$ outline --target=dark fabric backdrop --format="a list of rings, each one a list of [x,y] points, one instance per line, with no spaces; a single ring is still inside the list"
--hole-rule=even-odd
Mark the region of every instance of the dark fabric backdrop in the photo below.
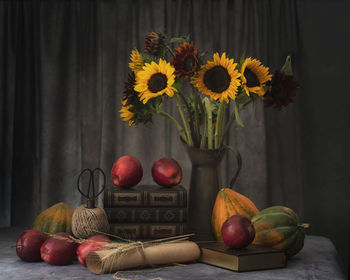
[[[252,104],[242,114],[244,129],[234,124],[226,143],[237,146],[243,156],[243,167],[236,185],[238,191],[250,197],[259,208],[280,204],[293,208],[304,221],[312,224],[309,233],[323,235],[331,238],[339,250],[345,270],[348,264],[349,244],[349,144],[349,95],[345,89],[346,75],[349,62],[348,21],[346,12],[350,9],[347,1],[245,0],[177,0],[129,1],[125,0],[75,1],[0,1],[0,134],[1,179],[0,198],[0,226],[19,225],[29,226],[39,212],[59,201],[64,201],[76,208],[82,201],[75,187],[77,176],[82,168],[100,166],[109,174],[113,162],[122,155],[129,154],[139,158],[144,168],[144,183],[152,183],[150,172],[153,161],[162,156],[171,156],[180,162],[184,170],[183,184],[188,188],[190,164],[175,130],[168,121],[156,116],[152,129],[139,126],[130,128],[120,120],[118,112],[128,69],[129,54],[134,46],[142,51],[145,34],[149,31],[166,32],[171,36],[191,34],[193,40],[201,50],[227,52],[232,57],[238,57],[243,53],[258,57],[273,69],[281,65],[288,53],[293,53],[296,78],[301,81],[302,89],[294,104],[279,112],[272,109],[264,109],[260,103]],[[226,157],[221,167],[223,185],[227,184],[235,164],[232,158]],[[167,111],[177,115],[172,104],[166,104]]]

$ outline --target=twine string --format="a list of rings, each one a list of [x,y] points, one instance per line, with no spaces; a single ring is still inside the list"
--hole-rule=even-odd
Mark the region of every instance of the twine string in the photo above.
[[[72,230],[74,235],[80,237],[85,238],[90,236],[95,233],[94,229],[107,232],[109,231],[109,224],[107,216],[104,209],[98,207],[91,209],[87,208],[86,205],[81,205],[74,211],[72,219]]]

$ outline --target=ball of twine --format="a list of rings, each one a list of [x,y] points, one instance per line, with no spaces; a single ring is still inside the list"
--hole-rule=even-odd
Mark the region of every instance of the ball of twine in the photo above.
[[[110,228],[107,216],[103,208],[98,207],[90,209],[85,206],[87,205],[80,205],[74,212],[72,218],[72,231],[74,235],[78,238],[87,238],[98,233],[96,231],[105,233],[109,233]]]

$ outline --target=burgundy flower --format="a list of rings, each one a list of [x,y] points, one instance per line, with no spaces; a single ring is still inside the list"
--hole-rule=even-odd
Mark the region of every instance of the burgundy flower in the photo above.
[[[176,76],[182,78],[187,79],[191,77],[197,69],[198,63],[197,53],[197,49],[193,43],[184,42],[184,43],[179,46],[180,47],[175,48],[175,55],[171,58],[172,64],[173,64],[175,68],[175,72]]]
[[[274,73],[271,81],[267,83],[269,87],[264,97],[264,101],[265,107],[273,106],[280,111],[282,107],[294,102],[293,99],[296,95],[297,90],[299,90],[300,86],[298,82],[294,80],[294,75],[287,75],[278,68]]]
[[[137,93],[134,89],[134,86],[136,81],[134,72],[128,74],[128,79],[126,83],[125,81],[125,87],[123,101],[126,101],[125,106],[126,106],[130,105],[134,103],[134,101],[138,99],[138,91]]]

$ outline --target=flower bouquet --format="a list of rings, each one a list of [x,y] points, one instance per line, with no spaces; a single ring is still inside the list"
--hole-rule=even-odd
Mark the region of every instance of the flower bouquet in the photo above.
[[[165,35],[152,32],[146,36],[144,51],[142,55],[136,48],[131,53],[129,66],[131,70],[125,88],[125,94],[122,100],[121,117],[123,121],[127,121],[129,125],[147,124],[152,122],[153,115],[160,115],[170,120],[176,127],[185,147],[192,164],[189,198],[188,221],[189,231],[196,233],[196,240],[208,240],[212,239],[211,222],[211,213],[219,187],[219,181],[218,166],[226,151],[231,151],[236,158],[237,165],[230,183],[232,188],[241,168],[241,156],[237,150],[224,144],[224,140],[234,120],[243,127],[239,112],[249,104],[256,101],[264,102],[266,106],[275,106],[278,110],[292,102],[299,85],[293,78],[290,55],[288,56],[283,67],[275,71],[273,75],[269,73],[269,68],[265,66],[256,58],[242,56],[236,61],[225,54],[214,53],[207,58],[207,53],[198,51],[197,47],[187,37],[169,38]],[[163,104],[167,99],[176,103],[181,121],[163,110]],[[234,109],[229,117],[225,119],[227,107],[232,101]]]
[[[234,119],[240,126],[244,126],[240,117],[240,111],[256,100],[264,102],[266,107],[274,105],[278,110],[292,102],[300,85],[294,80],[291,65],[291,59],[289,55],[283,67],[275,71],[273,75],[269,73],[269,68],[265,66],[256,58],[242,56],[237,60],[228,57],[226,53],[215,53],[206,59],[207,53],[198,51],[197,47],[190,41],[189,37],[169,38],[165,35],[151,32],[146,37],[143,55],[135,48],[131,53],[129,66],[131,70],[125,86],[125,91],[120,112],[122,120],[128,122],[128,126],[151,123],[153,115],[159,115],[168,119],[175,125],[182,140],[190,147],[213,149],[220,149]],[[174,99],[181,118],[181,123],[173,116],[163,110],[164,99]],[[225,121],[225,112],[230,102],[234,102],[234,109],[229,118]],[[190,90],[186,95],[182,90],[184,83],[188,83]],[[173,49],[171,45],[178,45]]]

